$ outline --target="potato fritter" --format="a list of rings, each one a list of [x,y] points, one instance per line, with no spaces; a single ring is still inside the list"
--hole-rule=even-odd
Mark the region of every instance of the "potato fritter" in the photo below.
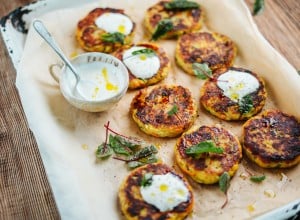
[[[76,38],[79,44],[84,50],[94,52],[100,52],[109,53],[115,50],[123,45],[129,44],[133,41],[136,25],[125,13],[123,9],[105,8],[96,8],[90,12],[82,19],[78,22],[76,32]],[[129,34],[124,35],[124,41],[123,43],[116,41],[107,41],[102,38],[110,33],[102,29],[96,25],[96,21],[99,17],[104,15],[106,13],[112,13],[119,14],[123,15],[127,17],[131,20],[133,26]],[[120,34],[123,26],[120,24]]]
[[[207,63],[209,67],[213,70],[224,67],[229,67],[233,65],[234,58],[236,57],[237,51],[236,47],[233,41],[228,37],[224,35],[218,33],[200,32],[190,33],[183,35],[178,39],[176,47],[175,56],[176,61],[179,66],[188,74],[195,75],[192,67],[193,63]]]
[[[185,218],[193,209],[194,199],[191,187],[185,179],[181,176],[177,174],[173,171],[166,165],[159,163],[154,164],[149,164],[142,167],[136,169],[129,174],[123,182],[120,187],[118,197],[121,210],[126,219],[131,220],[156,220],[160,219],[171,220],[180,220]],[[143,198],[140,191],[141,186],[143,177],[146,173],[151,173],[154,175],[162,175],[170,173],[178,177],[185,185],[189,192],[189,196],[187,201],[183,202],[176,206],[173,210],[167,211],[162,212],[154,206],[146,202]]]
[[[243,125],[243,148],[250,159],[260,166],[266,168],[285,168],[293,166],[300,162],[300,122],[293,116],[282,112],[278,110],[267,110],[261,114],[250,119]]]
[[[146,12],[144,21],[145,27],[152,36],[155,31],[160,21],[167,19],[171,20],[173,25],[173,29],[169,31],[164,35],[159,38],[163,38],[161,39],[173,38],[181,35],[185,33],[189,33],[201,29],[203,24],[204,16],[203,10],[200,6],[197,8],[185,10],[175,9],[170,10],[164,6],[171,1],[160,1],[154,5],[149,8]]]
[[[175,159],[180,168],[194,180],[199,183],[210,184],[218,182],[220,177],[224,172],[228,172],[230,176],[233,176],[239,167],[239,163],[242,157],[242,148],[237,137],[227,130],[219,126],[202,126],[198,127],[195,127],[182,134],[182,135],[177,141],[175,147]],[[216,147],[223,149],[223,153],[213,153],[209,152],[203,153],[198,156],[188,155],[185,151],[193,146],[206,141],[212,141]]]
[[[260,112],[264,106],[267,97],[267,93],[263,79],[253,72],[242,68],[231,67],[229,68],[224,68],[214,71],[213,78],[207,80],[201,88],[200,93],[200,102],[206,110],[215,116],[221,119],[230,121],[231,120],[243,120],[247,119]],[[241,101],[245,96],[237,100],[231,98],[224,95],[224,91],[217,85],[219,78],[223,74],[228,73],[228,71],[236,71],[242,73],[247,73],[251,75],[256,78],[259,84],[258,88],[254,91],[247,95],[249,103],[244,103],[244,105],[249,104],[249,109],[242,109],[243,104]],[[231,88],[233,96],[237,94],[244,86],[242,82],[238,84],[236,84],[236,88]],[[246,85],[249,82],[245,82]]]
[[[146,87],[150,85],[154,85],[162,80],[167,76],[170,69],[170,62],[168,57],[166,53],[163,48],[158,46],[157,44],[149,43],[137,43],[139,44],[131,45],[127,45],[122,47],[113,53],[112,55],[116,56],[116,57],[124,62],[123,57],[125,51],[135,46],[142,47],[153,50],[155,54],[159,59],[159,63],[160,65],[158,71],[152,77],[148,78],[143,78],[135,76],[128,68],[130,82],[129,80],[129,89],[137,89]],[[144,62],[147,62],[147,58],[145,58]],[[143,55],[146,56],[148,55]]]
[[[190,127],[193,123],[197,115],[197,108],[190,91],[186,88],[176,85],[156,85],[158,86],[149,87],[139,91],[132,101],[130,111],[134,121],[135,121],[140,129],[147,134],[157,137],[174,137],[179,135]]]

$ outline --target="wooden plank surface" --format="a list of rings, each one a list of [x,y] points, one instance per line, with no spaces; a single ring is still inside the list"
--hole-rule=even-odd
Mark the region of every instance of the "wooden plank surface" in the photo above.
[[[60,218],[52,193],[51,188],[48,182],[36,142],[28,126],[15,85],[16,73],[8,55],[8,53],[1,37],[0,42],[0,148],[0,219],[58,219]],[[296,69],[300,69],[300,3],[296,0],[266,0],[266,7],[264,12],[254,18],[260,31],[276,50],[282,54]],[[14,9],[28,3],[32,0],[0,0],[0,17],[4,16]],[[251,11],[254,0],[245,0]]]

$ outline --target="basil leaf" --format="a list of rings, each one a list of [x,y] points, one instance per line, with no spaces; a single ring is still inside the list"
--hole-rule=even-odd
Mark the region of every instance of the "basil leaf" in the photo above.
[[[214,142],[210,141],[203,141],[186,149],[185,152],[187,155],[196,156],[196,157],[203,153],[207,153],[211,152],[212,153],[216,153],[220,154],[223,153],[223,148],[217,147],[215,146]]]
[[[211,78],[212,76],[212,71],[209,67],[207,63],[193,63],[192,66],[193,71],[196,77],[201,78],[199,79],[204,79]]]
[[[240,99],[238,103],[239,107],[239,111],[243,114],[250,112],[253,108],[253,101],[251,96],[249,95],[244,96],[242,99]]]
[[[119,32],[116,32],[112,33],[106,33],[101,36],[101,39],[105,42],[115,43],[118,42],[122,44],[124,44],[125,36],[125,35]]]
[[[183,0],[174,0],[170,2],[164,4],[164,8],[168,10],[172,10],[177,9],[184,10],[195,9],[199,8],[199,4],[195,2],[191,1]]]
[[[137,55],[141,54],[154,55],[155,53],[155,51],[151,49],[147,48],[138,50],[132,52],[132,55]]]
[[[219,182],[219,186],[220,190],[226,194],[228,189],[230,185],[230,174],[229,176],[228,172],[224,172],[220,177]]]
[[[153,173],[146,173],[143,177],[141,181],[141,184],[139,184],[143,187],[145,187],[150,186],[153,180],[152,177],[153,179]]]
[[[96,154],[96,158],[100,159],[104,159],[107,158],[112,155],[113,152],[111,148],[107,145],[105,147],[105,144],[103,143],[97,147],[95,154]]]
[[[171,109],[167,112],[168,116],[171,116],[177,113],[178,111],[178,106],[175,104],[174,104]]]
[[[265,5],[264,0],[255,0],[253,7],[253,14],[254,16],[259,14],[260,13],[264,11]]]
[[[162,20],[158,23],[155,31],[152,36],[151,40],[155,40],[153,41],[159,40],[157,39],[164,35],[168,32],[174,28],[173,23],[170,19],[164,19]]]
[[[258,183],[263,181],[264,179],[265,181],[266,176],[264,175],[260,175],[262,176],[251,176],[250,179],[251,181],[256,182]]]

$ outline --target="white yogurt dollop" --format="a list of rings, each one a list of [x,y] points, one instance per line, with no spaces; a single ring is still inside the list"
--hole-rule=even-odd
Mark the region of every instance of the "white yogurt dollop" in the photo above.
[[[146,202],[153,205],[157,208],[162,212],[172,210],[181,203],[188,201],[190,195],[188,190],[186,186],[182,180],[178,176],[168,173],[164,175],[153,175],[151,185],[147,186],[141,187],[140,191],[143,198]]]
[[[125,35],[126,35],[130,34],[133,28],[133,23],[130,19],[130,18],[122,14],[118,13],[112,13],[108,12],[103,14],[96,19],[95,22],[98,27],[110,33],[119,32]]]
[[[254,92],[259,88],[259,82],[256,77],[248,73],[239,71],[231,70],[229,70],[223,74],[218,77],[217,86],[221,89],[223,90],[223,94],[227,97],[231,99],[232,101],[237,102],[245,96]]]
[[[66,71],[64,82],[62,86],[64,87],[63,90],[67,92],[71,96],[78,98],[84,99],[88,101],[99,101],[111,98],[113,96],[118,93],[121,85],[119,74],[119,69],[118,69],[112,65],[107,64],[103,63],[96,62],[92,63],[82,64],[75,67],[80,76],[82,83],[78,84],[77,92],[75,87],[76,83],[76,78],[69,68]]]
[[[151,78],[153,76],[157,73],[160,67],[160,61],[157,55],[152,55],[142,54],[132,55],[133,52],[143,49],[146,49],[146,47],[136,46],[134,46],[124,52],[123,57],[123,61],[127,67],[134,76],[138,78],[145,79]]]

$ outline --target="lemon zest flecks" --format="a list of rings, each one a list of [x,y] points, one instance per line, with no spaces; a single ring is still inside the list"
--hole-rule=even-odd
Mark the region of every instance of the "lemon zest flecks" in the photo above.
[[[123,35],[125,32],[125,25],[122,24],[118,26],[118,32],[122,33]]]
[[[106,86],[105,84],[105,86],[106,90],[111,91],[116,91],[118,90],[118,86],[113,84],[110,82],[109,83],[108,73],[106,68],[103,68],[102,71],[102,75],[105,81]]]
[[[69,56],[71,59],[77,56],[79,54],[77,53],[79,52],[76,51],[72,52]]]
[[[255,210],[254,204],[250,204],[247,206],[247,210],[250,212],[254,212]]]
[[[87,144],[83,144],[81,145],[82,149],[87,150],[88,149],[88,145]]]
[[[160,191],[162,192],[166,192],[168,189],[168,185],[164,184],[161,184],[160,187]]]
[[[139,56],[140,60],[145,61],[147,58],[148,57],[144,54],[142,54]]]
[[[100,88],[99,87],[95,87],[93,92],[92,97],[94,100],[96,98],[99,92]]]

